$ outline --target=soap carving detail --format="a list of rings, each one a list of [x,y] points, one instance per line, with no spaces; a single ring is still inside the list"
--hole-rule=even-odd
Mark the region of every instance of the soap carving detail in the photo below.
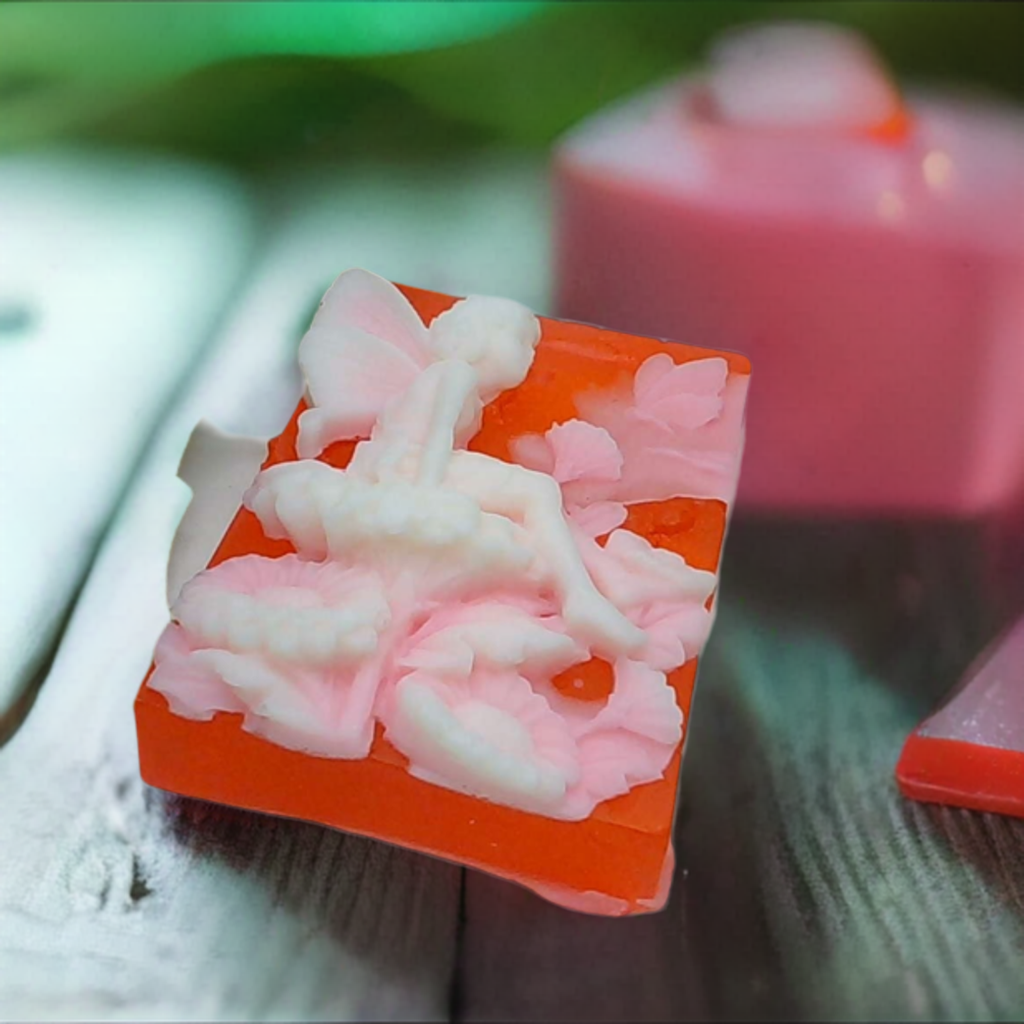
[[[541,329],[530,311],[509,300],[470,296],[425,325],[397,287],[365,271],[348,271],[331,286],[299,350],[309,409],[299,418],[298,459],[262,470],[243,499],[269,537],[290,541],[295,555],[235,557],[197,575],[180,589],[148,685],[166,696],[174,713],[201,720],[222,711],[242,714],[245,729],[277,744],[323,757],[364,758],[370,753],[377,722],[420,779],[525,811],[566,820],[586,819],[599,803],[662,776],[682,737],[682,713],[665,675],[699,653],[711,628],[716,577],[623,527],[630,504],[673,497],[732,497],[741,410],[733,400],[725,361],[714,357],[676,366],[668,354],[654,355],[639,367],[630,396],[590,397],[580,416],[511,444],[514,463],[467,450],[486,404],[526,379]],[[605,700],[579,699],[554,686],[553,678],[595,658],[610,665],[613,687]],[[316,459],[330,443],[358,440],[346,470]],[[652,475],[650,463],[659,459],[670,466],[669,477]]]

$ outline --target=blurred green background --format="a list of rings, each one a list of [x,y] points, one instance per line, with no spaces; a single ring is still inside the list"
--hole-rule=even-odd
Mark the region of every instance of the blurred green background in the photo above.
[[[305,155],[440,148],[496,142],[542,147],[579,118],[621,95],[697,60],[710,37],[732,23],[771,18],[810,18],[851,24],[869,35],[900,74],[912,80],[948,82],[1024,98],[1024,5],[1013,3],[761,3],[519,2],[176,3],[17,3],[0,5],[0,149],[10,149],[58,137],[147,145],[248,165]]]

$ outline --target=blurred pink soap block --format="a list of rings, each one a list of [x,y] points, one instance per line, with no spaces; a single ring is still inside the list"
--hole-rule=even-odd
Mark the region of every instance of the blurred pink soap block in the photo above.
[[[976,515],[1003,507],[1024,489],[1024,116],[995,104],[928,96],[902,98],[872,53],[856,36],[825,26],[790,24],[734,32],[714,50],[705,72],[671,82],[586,120],[560,143],[556,160],[558,316],[744,352],[758,365],[739,502],[761,510]]]

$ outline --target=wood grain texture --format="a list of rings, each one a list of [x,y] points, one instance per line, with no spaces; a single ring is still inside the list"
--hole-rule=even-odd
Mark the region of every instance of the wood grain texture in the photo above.
[[[659,918],[617,923],[564,914],[471,872],[467,877],[467,922],[460,964],[461,1020],[899,1019],[1015,1019],[1024,1005],[1024,822],[909,804],[898,795],[891,773],[905,736],[951,685],[1009,612],[983,590],[976,530],[932,524],[771,524],[739,520],[730,530],[719,618],[698,681],[676,833],[678,865],[670,907]]]
[[[513,294],[539,305],[546,276],[542,251],[544,179],[535,165],[484,164],[399,173],[371,170],[267,183],[266,200],[279,225],[203,372],[161,432],[109,532],[34,709],[0,755],[0,1020],[137,1019],[447,1019],[462,875],[450,865],[360,838],[176,798],[144,787],[139,780],[131,702],[167,616],[163,578],[171,538],[189,497],[174,473],[191,428],[201,417],[230,432],[267,436],[280,430],[299,396],[294,348],[326,283],[347,266],[360,265],[427,287],[448,287],[454,280],[477,290]]]

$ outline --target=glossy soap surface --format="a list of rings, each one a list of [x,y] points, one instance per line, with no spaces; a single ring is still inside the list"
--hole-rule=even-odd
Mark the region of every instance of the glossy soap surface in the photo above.
[[[164,695],[144,684],[136,704],[143,777],[152,784],[184,794],[276,814],[307,819],[406,845],[511,878],[562,904],[595,913],[626,914],[658,909],[664,902],[671,873],[671,834],[680,751],[677,747],[661,777],[601,803],[580,820],[560,820],[443,787],[410,774],[410,763],[377,725],[367,757],[316,756],[244,730],[243,714],[220,711],[205,721],[173,713]],[[686,347],[542,318],[540,342],[526,379],[485,406],[480,428],[468,448],[502,460],[511,460],[517,439],[536,437],[592,408],[596,396],[627,383],[650,357],[670,353],[673,365],[723,357],[741,405],[749,366],[743,357]],[[735,477],[741,435],[736,436],[722,497],[667,497],[660,501],[627,502],[625,527],[657,546],[681,555],[694,570],[717,571]],[[243,556],[288,557],[296,550],[288,540],[268,537],[258,517],[247,508],[239,510],[211,562],[211,569]],[[551,682],[578,700],[598,703],[607,697],[609,664],[595,656]],[[303,402],[281,436],[271,442],[265,469],[294,462]],[[697,660],[692,657],[667,675],[686,729]],[[457,301],[450,297],[403,287],[419,316],[428,324]],[[318,461],[340,469],[349,466],[356,442],[343,441],[327,445]]]
[[[1024,355],[1024,117],[996,105],[915,95],[886,112],[884,88],[871,89],[871,66],[852,72],[847,51],[815,61],[814,48],[834,45],[811,35],[789,59],[807,62],[807,80],[785,75],[762,54],[743,78],[728,60],[709,73],[677,80],[587,120],[564,139],[555,158],[558,315],[747,352],[759,370],[750,405],[751,429],[739,498],[750,508],[831,512],[973,514],[1006,505],[1024,486],[1024,405],[1019,401]],[[809,84],[831,74],[855,111],[808,101]],[[876,120],[856,121],[860,105]]]

